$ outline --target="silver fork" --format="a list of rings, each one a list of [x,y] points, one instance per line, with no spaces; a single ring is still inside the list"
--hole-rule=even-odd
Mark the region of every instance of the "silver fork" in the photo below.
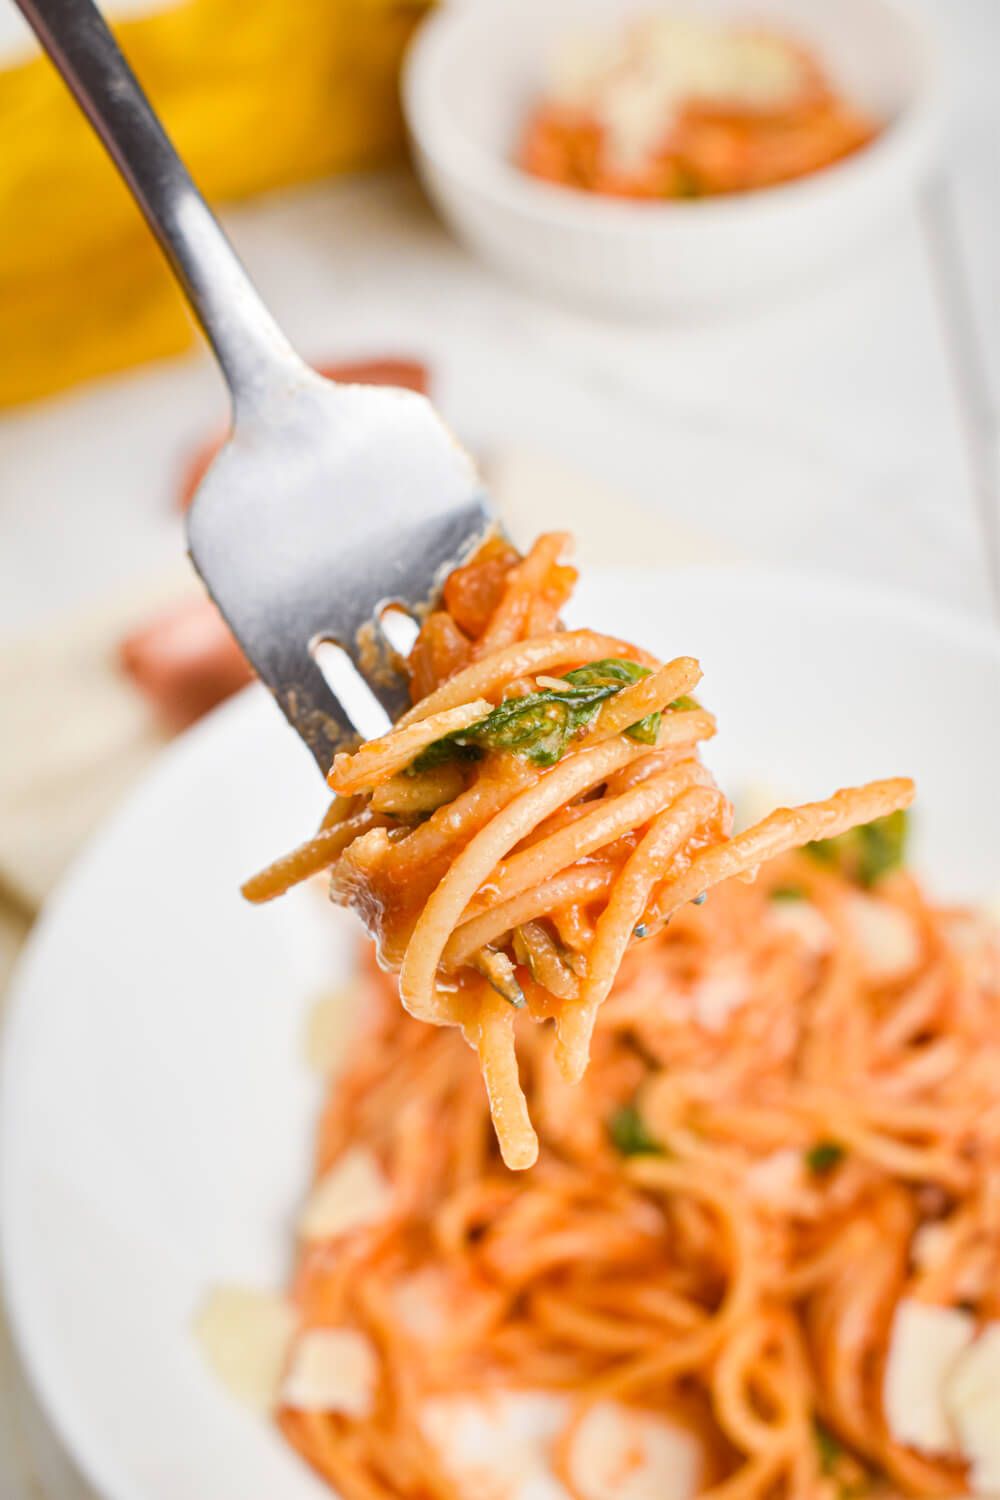
[[[451,569],[469,556],[495,522],[475,467],[424,397],[407,390],[337,385],[318,376],[296,355],[266,309],[213,214],[199,193],[92,0],[16,0],[105,146],[139,204],[209,340],[232,396],[231,436],[201,483],[188,519],[188,543],[193,562],[245,653],[325,773],[335,752],[359,738],[351,714],[331,689],[316,659],[317,645],[330,640],[345,651],[391,718],[406,702],[406,687],[382,616],[391,605],[418,617]]]

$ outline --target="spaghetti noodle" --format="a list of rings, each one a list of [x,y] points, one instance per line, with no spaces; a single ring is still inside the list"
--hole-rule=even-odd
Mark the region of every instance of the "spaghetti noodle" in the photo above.
[[[503,1158],[509,1167],[526,1168],[539,1151],[514,1053],[515,1013],[522,1009],[554,1033],[554,1056],[563,1079],[577,1083],[585,1073],[596,1019],[630,947],[656,933],[688,903],[734,875],[751,880],[760,863],[816,839],[829,839],[908,805],[913,783],[899,778],[839,792],[826,801],[777,811],[740,835],[731,835],[731,808],[698,758],[698,744],[715,733],[714,718],[689,696],[701,677],[697,661],[682,656],[664,664],[630,644],[592,631],[560,629],[559,616],[576,576],[561,560],[567,537],[543,535],[524,558],[496,539],[446,582],[441,606],[423,626],[409,662],[415,704],[387,735],[336,757],[329,779],[338,795],[316,837],[243,887],[250,900],[270,899],[312,873],[330,868],[332,899],[357,911],[377,940],[380,963],[399,974],[399,994],[411,1016],[441,1026],[457,1026],[478,1054]]]
[[[626,953],[612,993],[596,1017],[589,1072],[569,1088],[540,1029],[491,990],[479,1025],[517,1030],[520,1065],[543,1148],[533,1171],[513,1176],[501,1166],[474,1060],[455,1033],[400,1016],[393,978],[372,968],[362,1029],[321,1121],[316,1166],[320,1179],[358,1150],[369,1152],[388,1188],[377,1220],[303,1247],[292,1294],[301,1339],[317,1329],[353,1328],[373,1350],[374,1384],[363,1411],[283,1403],[278,1421],[295,1448],[348,1500],[474,1500],[528,1493],[467,1468],[445,1440],[471,1400],[490,1410],[502,1392],[540,1392],[553,1406],[545,1459],[556,1487],[536,1491],[581,1500],[653,1493],[661,1500],[836,1500],[849,1496],[958,1496],[969,1488],[962,1454],[921,1454],[892,1435],[882,1397],[892,1325],[901,1304],[962,1305],[977,1323],[1000,1317],[1000,951],[996,931],[970,913],[933,907],[905,871],[868,864],[863,888],[827,846],[771,862],[754,885],[730,881]],[[641,1442],[602,1490],[595,1432],[615,1425],[623,1442],[636,1422],[673,1436],[672,1465],[658,1486],[625,1485],[643,1459]],[[500,1068],[511,1052],[487,1051],[487,1067]],[[528,1439],[515,1431],[506,1441],[523,1455]]]

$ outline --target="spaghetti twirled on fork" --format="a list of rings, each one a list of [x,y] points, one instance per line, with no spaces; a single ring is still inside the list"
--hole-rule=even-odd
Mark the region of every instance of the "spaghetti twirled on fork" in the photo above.
[[[408,662],[414,705],[387,735],[337,757],[328,778],[337,796],[315,838],[246,883],[249,900],[267,900],[312,874],[330,869],[332,899],[357,911],[376,939],[382,966],[398,972],[401,1000],[413,1017],[459,1028],[478,1053],[504,1161],[515,1169],[532,1165],[539,1149],[518,1077],[513,1021],[519,1009],[554,1025],[556,1061],[565,1079],[578,1082],[586,1069],[595,1018],[631,945],[660,930],[679,908],[733,875],[751,879],[761,862],[817,839],[830,838],[910,804],[913,783],[900,778],[843,790],[824,801],[778,811],[734,837],[730,805],[698,757],[698,745],[716,732],[713,718],[691,695],[702,676],[697,661],[684,655],[665,664],[629,643],[590,630],[562,630],[558,619],[577,575],[561,561],[568,538],[549,533],[522,558],[499,538],[489,542],[445,583],[440,608],[428,615]]]

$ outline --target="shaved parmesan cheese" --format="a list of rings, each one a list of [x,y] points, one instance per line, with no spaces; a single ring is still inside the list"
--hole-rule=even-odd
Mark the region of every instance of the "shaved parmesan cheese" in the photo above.
[[[279,1295],[244,1287],[220,1287],[210,1292],[195,1318],[195,1335],[206,1361],[230,1394],[255,1410],[266,1412],[274,1405],[295,1321],[292,1307]]]
[[[907,914],[890,903],[871,896],[857,894],[852,896],[847,906],[847,913],[852,935],[859,948],[865,977],[871,983],[889,983],[902,978],[916,965],[920,957],[920,942],[915,924]]]
[[[602,82],[616,66],[621,66],[627,54],[623,32],[612,34],[597,28],[579,28],[562,39],[551,61],[548,80],[548,94],[556,102],[569,106],[590,106]]]
[[[675,111],[675,102],[666,94],[659,77],[636,71],[624,72],[620,77],[608,81],[602,92],[596,112],[604,131],[609,155],[617,167],[623,171],[640,170],[665,139],[670,129]]]
[[[377,1375],[376,1356],[368,1340],[356,1330],[343,1328],[310,1330],[296,1342],[288,1370],[281,1385],[280,1401],[283,1406],[302,1411],[337,1412],[355,1418],[362,1418],[371,1412]]]
[[[360,986],[353,986],[325,996],[316,1001],[307,1019],[305,1041],[305,1054],[308,1065],[321,1076],[328,1077],[335,1073],[345,1060],[348,1045],[356,1024],[361,1001]]]
[[[449,1347],[479,1338],[493,1323],[504,1305],[503,1294],[495,1287],[459,1266],[427,1265],[399,1279],[392,1288],[392,1305],[395,1316],[404,1332],[421,1346],[424,1359],[445,1371]]]
[[[787,801],[788,793],[775,785],[764,782],[751,781],[747,783],[739,789],[735,799],[735,831],[742,831],[758,823]]]
[[[715,965],[690,988],[689,995],[695,1021],[707,1031],[718,1032],[723,1030],[733,1012],[747,1003],[751,995],[751,987],[745,964],[722,961]]]
[[[439,1454],[440,1461],[460,1491],[479,1500],[571,1500],[562,1484],[556,1479],[552,1467],[552,1451],[555,1440],[568,1423],[571,1411],[567,1398],[553,1393],[527,1390],[499,1390],[467,1396],[437,1396],[424,1403],[420,1419],[426,1435]]]
[[[945,1384],[945,1405],[959,1439],[963,1456],[970,1464],[970,1480],[973,1494],[983,1496],[1000,1496],[1000,1323],[992,1322],[958,1358]]]
[[[590,112],[603,128],[609,158],[622,170],[640,169],[666,143],[683,107],[691,100],[710,100],[753,109],[767,109],[786,103],[802,91],[806,80],[802,60],[783,38],[739,30],[729,25],[657,15],[604,33],[580,32],[566,39],[551,68],[549,94],[556,103]]]
[[[613,1402],[599,1402],[586,1413],[573,1438],[568,1467],[570,1481],[582,1500],[693,1500],[705,1482],[705,1456],[702,1444],[687,1427],[669,1421],[658,1414],[633,1409]]]
[[[917,1270],[924,1272],[936,1269],[942,1265],[951,1251],[954,1240],[954,1226],[946,1220],[939,1220],[922,1223],[913,1234],[910,1247],[910,1254],[913,1265]]]
[[[775,1210],[787,1209],[799,1201],[806,1183],[803,1168],[803,1155],[801,1151],[789,1148],[774,1152],[753,1163],[744,1174],[744,1185],[751,1199]]]
[[[406,1331],[420,1341],[429,1343],[443,1334],[447,1326],[451,1300],[448,1295],[449,1285],[446,1277],[439,1267],[428,1266],[402,1279],[394,1288],[393,1303],[395,1314]]]
[[[390,1213],[392,1201],[391,1189],[372,1153],[362,1148],[353,1148],[341,1156],[318,1182],[307,1200],[299,1221],[299,1234],[306,1241],[331,1239],[386,1218]]]
[[[972,1341],[976,1321],[964,1311],[903,1299],[898,1305],[893,1323],[883,1389],[883,1406],[889,1430],[895,1441],[930,1455],[954,1455],[959,1443],[945,1401],[945,1387],[960,1357]]]
[[[833,942],[833,933],[829,923],[823,915],[810,901],[802,900],[772,902],[769,912],[769,922],[772,927],[797,938],[808,952],[815,957],[821,957],[831,949]]]
[[[715,24],[661,13],[642,18],[634,26],[634,47],[649,68],[680,97],[738,102],[749,108],[762,108],[786,102],[800,92],[804,84],[803,60],[783,38],[758,31],[742,31],[724,22]]]

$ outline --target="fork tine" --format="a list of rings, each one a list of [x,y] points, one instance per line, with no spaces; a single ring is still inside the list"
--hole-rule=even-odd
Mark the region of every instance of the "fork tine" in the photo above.
[[[308,747],[324,777],[330,769],[336,752],[357,743],[360,737],[346,710],[330,687],[316,661],[306,652],[296,654],[295,662],[286,664],[278,687],[267,684],[290,725],[296,730]]]

